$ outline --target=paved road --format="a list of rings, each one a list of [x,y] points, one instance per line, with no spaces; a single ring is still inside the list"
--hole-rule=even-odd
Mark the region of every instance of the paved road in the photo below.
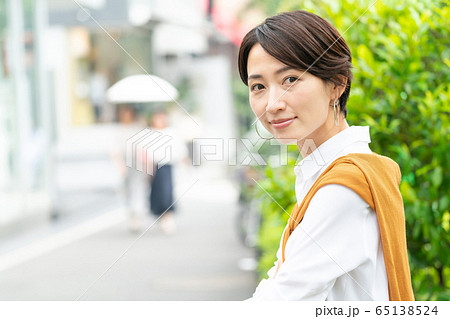
[[[157,225],[148,230],[106,273],[102,278],[96,281],[99,277],[139,236],[128,231],[126,218],[117,213],[102,214],[102,225],[85,225],[86,236],[74,239],[58,247],[58,242],[63,243],[66,237],[57,237],[49,243],[45,242],[43,252],[32,259],[0,271],[0,300],[75,300],[95,281],[94,285],[83,295],[82,300],[242,300],[250,297],[257,283],[255,272],[240,269],[239,262],[244,258],[253,257],[253,252],[242,246],[238,239],[234,222],[237,212],[237,206],[233,196],[223,196],[225,189],[230,190],[230,185],[223,181],[217,182],[206,178],[198,181],[195,185],[178,203],[177,219],[178,231],[170,236],[163,234]],[[45,252],[45,248],[56,244],[55,249]],[[150,226],[153,220],[147,219],[145,226]],[[4,253],[0,258],[0,263],[7,257]],[[187,180],[180,188],[190,184]],[[178,188],[178,193],[184,192]]]

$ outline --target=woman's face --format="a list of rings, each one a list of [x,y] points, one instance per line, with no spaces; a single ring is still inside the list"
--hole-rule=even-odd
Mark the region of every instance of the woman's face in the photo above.
[[[163,129],[167,127],[167,117],[165,113],[157,113],[153,115],[152,120],[152,127],[156,129]]]
[[[334,134],[334,119],[333,108],[329,106],[337,95],[337,90],[333,84],[327,84],[319,78],[307,72],[292,68],[279,61],[270,55],[257,42],[250,51],[247,64],[249,93],[249,99],[252,110],[269,132],[282,143],[295,143],[299,145],[306,139],[313,139],[314,144],[318,146]]]

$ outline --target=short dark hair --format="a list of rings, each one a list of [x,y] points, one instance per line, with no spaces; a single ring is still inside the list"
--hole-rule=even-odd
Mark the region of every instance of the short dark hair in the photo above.
[[[310,12],[299,10],[287,12],[268,18],[261,24],[249,31],[244,38],[239,51],[238,63],[240,76],[243,82],[248,85],[247,63],[250,50],[258,42],[266,52],[281,62],[296,69],[306,70],[326,82],[331,82],[337,85],[344,85],[343,77],[347,78],[345,91],[339,98],[341,112],[347,117],[347,110],[346,106],[350,91],[352,75],[351,51],[337,30],[326,20]]]

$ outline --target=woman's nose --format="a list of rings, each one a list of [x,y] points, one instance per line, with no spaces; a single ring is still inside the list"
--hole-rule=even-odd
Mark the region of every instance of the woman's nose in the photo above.
[[[285,91],[283,90],[272,90],[269,95],[269,98],[268,103],[266,106],[266,111],[268,112],[275,113],[280,110],[284,110],[286,108],[286,104],[284,100],[284,95]]]

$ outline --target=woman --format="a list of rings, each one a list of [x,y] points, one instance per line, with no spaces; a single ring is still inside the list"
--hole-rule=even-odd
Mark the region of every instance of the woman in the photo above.
[[[302,10],[280,14],[270,18],[249,32],[245,37],[239,50],[239,68],[241,79],[249,88],[249,101],[254,113],[268,131],[282,143],[296,142],[303,159],[294,169],[296,176],[295,190],[297,201],[283,235],[277,255],[278,260],[268,273],[268,278],[261,281],[253,296],[252,300],[413,300],[406,245],[403,205],[399,190],[400,172],[398,165],[389,158],[373,153],[368,146],[370,142],[369,127],[349,126],[346,120],[347,110],[346,106],[350,91],[352,73],[351,53],[346,43],[333,26],[317,15]]]
[[[153,162],[155,173],[151,180],[150,203],[151,213],[156,217],[161,218],[161,229],[165,234],[170,235],[176,231],[175,214],[175,207],[173,195],[174,188],[173,177],[173,168],[176,163],[186,158],[188,153],[187,148],[175,129],[169,126],[167,113],[159,109],[152,117],[152,129],[160,133],[165,137],[158,141],[165,141],[162,146],[158,143],[150,145],[147,149],[152,149]]]
[[[138,115],[135,109],[130,105],[123,105],[117,108],[118,125],[116,133],[116,146],[112,153],[113,160],[123,180],[122,190],[125,198],[125,204],[129,220],[128,225],[130,232],[137,232],[141,229],[142,220],[145,215],[147,209],[146,200],[146,195],[148,188],[146,174],[132,167],[127,167],[126,161],[126,147],[128,139],[145,128],[145,123]]]

